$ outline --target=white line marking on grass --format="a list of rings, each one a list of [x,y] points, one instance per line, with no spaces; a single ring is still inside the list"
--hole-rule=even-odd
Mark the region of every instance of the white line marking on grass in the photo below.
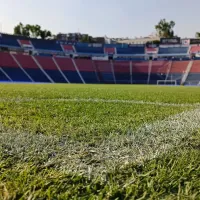
[[[70,139],[66,136],[62,136],[48,135],[10,132],[4,133],[0,132],[0,153],[4,158],[7,157],[12,158],[17,162],[34,162],[35,164],[42,163],[43,166],[51,166],[59,170],[63,171],[63,170],[87,174],[87,176],[104,174],[111,170],[115,169],[117,167],[123,167],[130,163],[141,162],[158,157],[168,152],[174,148],[179,146],[182,142],[187,140],[193,132],[200,128],[200,109],[196,109],[191,111],[186,111],[176,115],[171,116],[163,120],[155,122],[151,124],[145,124],[135,131],[127,133],[126,135],[121,135],[117,133],[107,136],[105,134],[103,141],[94,141],[91,146],[92,138],[89,138],[84,141],[78,141],[75,139]]]
[[[0,98],[0,102],[29,102],[34,101],[32,102],[45,101],[50,101],[67,102],[83,102],[88,103],[86,102],[97,103],[116,103],[133,104],[140,104],[149,105],[166,106],[178,107],[191,106],[200,106],[200,103],[192,103],[194,104],[187,103],[183,104],[159,102],[151,102],[139,100],[131,100],[113,99],[106,99],[88,98],[89,99],[81,98],[68,98],[70,99],[65,98],[49,99],[41,98],[36,99],[32,98]]]

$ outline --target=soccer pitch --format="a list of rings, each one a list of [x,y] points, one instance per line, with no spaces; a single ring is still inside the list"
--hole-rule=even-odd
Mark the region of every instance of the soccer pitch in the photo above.
[[[97,85],[27,84],[0,84],[0,199],[200,199],[200,117],[200,89],[196,87],[139,86],[135,85]]]

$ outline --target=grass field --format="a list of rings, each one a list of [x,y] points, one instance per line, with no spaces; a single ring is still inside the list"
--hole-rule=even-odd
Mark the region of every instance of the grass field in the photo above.
[[[28,84],[0,84],[0,199],[114,199],[200,199],[200,89],[196,87],[139,86],[127,85],[68,85],[38,84],[34,85]]]

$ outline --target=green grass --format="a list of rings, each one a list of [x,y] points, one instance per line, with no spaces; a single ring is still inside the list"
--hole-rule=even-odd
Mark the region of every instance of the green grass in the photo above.
[[[196,87],[175,87],[119,85],[61,85],[45,84],[41,85],[9,84],[0,84],[0,199],[200,199],[200,166],[200,135],[199,116],[200,90]],[[120,100],[132,100],[128,103]],[[103,100],[119,100],[111,102]],[[78,101],[73,99],[81,99],[85,101]],[[136,103],[141,100],[146,103]],[[100,100],[94,103],[93,99]]]

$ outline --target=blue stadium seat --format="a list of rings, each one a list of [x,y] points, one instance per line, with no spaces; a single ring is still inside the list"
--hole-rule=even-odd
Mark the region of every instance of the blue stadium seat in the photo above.
[[[157,81],[160,80],[165,80],[166,78],[166,74],[161,74],[163,75],[159,74],[151,73],[150,78],[149,84],[157,84]],[[148,82],[146,81],[145,81],[146,83]]]
[[[187,54],[188,50],[188,47],[160,47],[159,50],[159,54]]]
[[[99,71],[98,73],[99,79],[101,83],[110,83],[108,84],[114,83],[114,81],[113,74],[109,72],[101,72]]]
[[[189,73],[189,74],[186,81],[192,81],[190,82],[195,81],[200,81],[200,73]]]
[[[0,69],[0,81],[10,81],[2,71]]]
[[[17,40],[19,38],[16,36],[5,34],[1,34],[0,41],[0,45],[3,46],[9,46],[16,47],[20,47],[20,46]]]
[[[62,75],[58,70],[49,70],[45,69],[45,71],[52,79],[55,83],[66,83],[66,81]]]
[[[79,76],[77,72],[75,71],[69,71],[63,70],[63,72],[66,77],[69,81],[71,83],[82,83],[82,81]]]
[[[131,80],[130,73],[117,72],[119,73],[115,73],[116,83],[121,84],[130,84],[131,82]]]
[[[148,74],[144,73],[133,73],[132,76],[132,82],[138,84],[147,84],[148,76]]]
[[[100,54],[104,54],[104,48],[102,47],[91,47],[79,45],[76,45],[75,48],[77,52],[82,53],[89,53]]]
[[[7,67],[2,67],[2,68],[13,81],[20,82],[31,82],[31,81],[27,75],[19,68]]]
[[[62,52],[62,49],[59,43],[58,45],[56,42],[56,40],[49,40],[35,39],[31,39],[31,41],[33,45],[35,48],[36,49],[44,50],[53,51],[58,51]]]
[[[46,83],[47,81],[47,83],[50,82],[43,72],[39,69],[34,69],[28,68],[26,69],[25,69],[27,73],[31,76],[32,79],[36,82]]]
[[[145,48],[143,47],[127,47],[123,48],[117,48],[117,54],[145,54]]]
[[[95,72],[89,72],[81,71],[83,72],[79,72],[81,73],[82,77],[86,83],[99,83],[99,81],[98,80]]]

